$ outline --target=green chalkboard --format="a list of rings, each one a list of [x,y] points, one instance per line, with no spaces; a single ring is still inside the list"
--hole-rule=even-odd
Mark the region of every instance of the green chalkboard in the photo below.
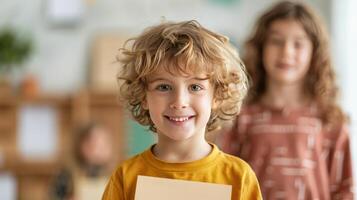
[[[156,140],[156,138],[155,133],[150,132],[147,127],[145,127],[132,120],[131,121],[129,118],[127,128],[128,126],[127,132],[128,146],[127,144],[128,152],[127,150],[128,155],[126,156],[130,157],[139,153],[140,153],[145,150],[153,144]]]

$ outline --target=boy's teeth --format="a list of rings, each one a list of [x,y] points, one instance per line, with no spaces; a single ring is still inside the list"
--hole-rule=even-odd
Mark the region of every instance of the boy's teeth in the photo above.
[[[189,117],[169,117],[169,119],[173,121],[182,122],[188,120]]]

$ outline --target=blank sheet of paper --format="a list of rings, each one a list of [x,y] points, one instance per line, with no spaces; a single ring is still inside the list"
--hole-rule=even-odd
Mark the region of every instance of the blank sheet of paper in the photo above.
[[[48,159],[54,156],[56,152],[57,146],[57,138],[58,124],[57,111],[54,107],[45,105],[29,105],[27,106],[22,106],[19,110],[19,126],[18,145],[20,152],[25,158],[34,159]]]
[[[194,200],[204,199],[207,200],[231,200],[231,192],[232,188],[231,185],[227,185],[210,183],[200,182],[181,180],[162,178],[143,176],[138,176],[135,196],[135,200]]]

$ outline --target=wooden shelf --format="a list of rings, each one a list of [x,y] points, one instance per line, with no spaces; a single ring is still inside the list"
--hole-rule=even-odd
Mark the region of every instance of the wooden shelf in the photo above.
[[[11,159],[6,159],[5,165],[4,165],[0,167],[0,171],[10,171],[17,176],[29,176],[27,175],[35,176],[39,175],[40,176],[51,176],[55,174],[59,169],[61,165],[61,161],[57,159],[58,160],[32,160],[24,159],[17,155],[16,154],[15,156],[13,151]]]
[[[90,121],[94,121],[104,125],[113,133],[113,146],[115,147],[113,157],[113,166],[125,158],[125,120],[122,109],[118,102],[116,94],[108,93],[101,93],[84,90],[78,92],[74,95],[61,96],[53,95],[41,95],[35,98],[28,99],[14,96],[1,96],[0,101],[0,152],[3,156],[3,161],[0,165],[0,171],[7,171],[15,175],[18,183],[19,199],[25,199],[29,196],[39,200],[48,199],[48,193],[50,181],[56,173],[63,165],[63,161],[67,158],[72,155],[70,148],[73,137],[73,131],[79,125]],[[56,155],[50,160],[33,160],[21,157],[17,146],[18,130],[18,118],[21,106],[36,105],[47,105],[52,106],[57,109],[58,119],[58,135]]]
[[[66,96],[62,96],[46,95],[47,96],[42,96],[34,98],[29,99],[27,98],[19,98],[18,100],[18,104],[27,104],[44,105],[42,104],[51,105],[58,105],[62,106],[66,105],[69,106],[70,104],[70,97]]]
[[[3,107],[15,106],[17,102],[17,98],[14,96],[10,95],[6,95],[0,94],[0,110],[2,106]]]

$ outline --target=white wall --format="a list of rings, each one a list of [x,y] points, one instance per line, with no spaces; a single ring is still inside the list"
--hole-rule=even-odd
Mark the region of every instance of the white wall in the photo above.
[[[356,57],[357,49],[357,25],[356,21],[357,17],[357,0],[333,0],[332,29],[332,50],[335,60],[336,67],[339,77],[339,82],[342,87],[342,95],[341,102],[345,110],[351,116],[351,140],[352,138],[351,148],[355,169],[356,169],[357,164],[357,94],[356,89],[352,89],[357,86],[357,61]],[[355,180],[357,171],[354,170]]]
[[[77,26],[70,28],[56,27],[51,25],[46,17],[46,3],[51,0],[0,0],[0,28],[5,24],[10,24],[17,27],[25,33],[31,33],[35,40],[36,50],[29,62],[25,64],[25,72],[33,74],[38,78],[42,91],[49,93],[66,93],[73,92],[86,85],[90,58],[91,44],[95,35],[101,32],[123,32],[136,34],[146,27],[160,22],[162,15],[168,20],[180,20],[197,19],[200,23],[209,28],[230,36],[234,43],[241,43],[249,32],[254,21],[259,12],[267,8],[274,0],[233,0],[229,1],[207,0],[89,0],[83,0],[85,3],[83,19]],[[322,0],[310,0],[325,16],[329,16],[329,4]],[[218,2],[229,2],[224,4]]]

